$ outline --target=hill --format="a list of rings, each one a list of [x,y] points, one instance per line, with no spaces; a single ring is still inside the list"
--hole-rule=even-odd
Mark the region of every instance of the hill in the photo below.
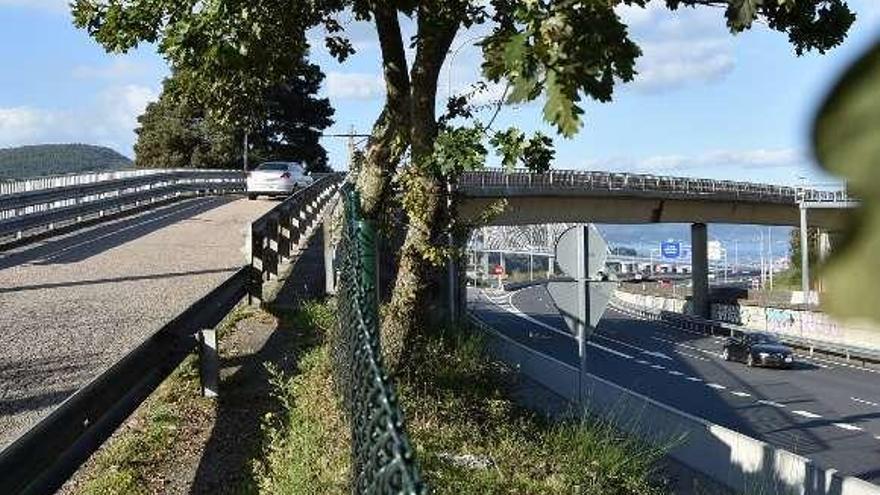
[[[0,148],[0,179],[10,179],[94,171],[118,170],[132,167],[132,161],[123,155],[107,147],[82,144],[45,144],[7,148]]]

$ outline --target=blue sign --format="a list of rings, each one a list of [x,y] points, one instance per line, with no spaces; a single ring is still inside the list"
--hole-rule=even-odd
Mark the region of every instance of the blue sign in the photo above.
[[[672,241],[661,242],[661,254],[663,258],[668,259],[678,259],[681,255],[681,243]]]

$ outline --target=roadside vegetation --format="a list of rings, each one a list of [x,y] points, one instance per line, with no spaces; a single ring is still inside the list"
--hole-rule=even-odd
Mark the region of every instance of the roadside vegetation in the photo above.
[[[397,384],[410,435],[427,483],[434,494],[485,493],[513,493],[642,494],[663,493],[655,469],[663,451],[619,433],[610,423],[574,420],[552,421],[516,405],[510,393],[516,379],[513,371],[484,357],[482,340],[470,331],[446,330],[427,334],[423,354],[399,376]],[[282,405],[282,413],[266,419],[266,456],[257,473],[261,493],[345,493],[347,487],[349,434],[332,391],[328,332],[333,323],[332,303],[306,305],[298,315],[298,323],[311,326],[308,331],[320,343],[303,357],[296,377],[274,376],[275,393]]]

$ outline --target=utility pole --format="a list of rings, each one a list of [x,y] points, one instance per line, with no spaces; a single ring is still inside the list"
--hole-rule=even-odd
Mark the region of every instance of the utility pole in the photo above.
[[[246,174],[249,168],[248,165],[248,159],[249,137],[249,131],[245,130],[243,142],[243,170]]]
[[[769,226],[767,230],[768,234],[768,247],[769,269],[769,282],[770,290],[773,290],[774,281],[774,277],[773,273],[774,269],[773,255],[772,244],[772,228]]]

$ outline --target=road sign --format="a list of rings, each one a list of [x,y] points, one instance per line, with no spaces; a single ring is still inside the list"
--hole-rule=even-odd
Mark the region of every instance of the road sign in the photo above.
[[[556,260],[560,268],[565,274],[574,278],[596,278],[600,272],[604,272],[608,248],[607,244],[593,224],[579,225],[566,230],[560,237],[556,244],[555,251]],[[579,257],[586,256],[586,274],[578,274]],[[584,237],[586,241],[586,251],[580,247]]]
[[[661,254],[663,258],[668,259],[677,259],[681,257],[681,243],[674,241],[665,241],[661,243]]]
[[[709,241],[707,244],[707,256],[710,261],[720,261],[722,258],[722,246],[720,241]]]

